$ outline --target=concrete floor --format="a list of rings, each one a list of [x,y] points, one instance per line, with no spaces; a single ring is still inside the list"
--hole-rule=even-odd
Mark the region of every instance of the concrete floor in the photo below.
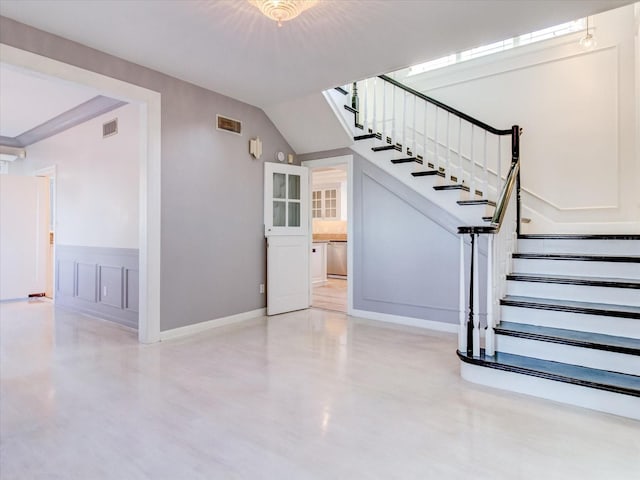
[[[640,471],[640,422],[466,383],[459,376],[454,335],[388,325],[350,318],[340,313],[314,309],[251,321],[153,345],[139,345],[133,332],[113,324],[57,309],[47,302],[0,303],[1,375],[0,430],[0,479],[30,479],[420,479],[636,479]]]

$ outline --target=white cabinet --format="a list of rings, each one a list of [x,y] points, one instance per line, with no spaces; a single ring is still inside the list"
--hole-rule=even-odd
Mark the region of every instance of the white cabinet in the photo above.
[[[327,259],[326,254],[327,242],[313,242],[311,250],[311,271],[312,283],[314,286],[323,285],[327,282]]]
[[[345,182],[330,184],[314,185],[312,193],[312,218],[322,220],[346,220],[346,180]]]

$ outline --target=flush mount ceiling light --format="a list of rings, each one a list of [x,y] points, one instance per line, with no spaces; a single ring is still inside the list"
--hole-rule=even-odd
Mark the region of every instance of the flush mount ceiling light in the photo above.
[[[290,20],[296,17],[309,8],[316,4],[318,0],[249,0],[250,3],[255,6],[267,17],[277,22],[279,28],[282,26],[282,22]]]
[[[587,22],[586,33],[584,37],[582,37],[579,43],[584,49],[589,50],[595,48],[597,44],[597,42],[594,36],[590,33],[589,28],[589,17],[587,17]]]

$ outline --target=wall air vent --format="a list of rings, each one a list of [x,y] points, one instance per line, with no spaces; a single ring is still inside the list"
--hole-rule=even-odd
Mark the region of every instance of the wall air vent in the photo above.
[[[230,132],[236,134],[241,135],[242,127],[242,123],[243,122],[226,117],[220,115],[216,115],[217,125],[217,129]]]
[[[103,124],[103,138],[106,138],[110,136],[114,135],[118,133],[118,120],[117,118]]]

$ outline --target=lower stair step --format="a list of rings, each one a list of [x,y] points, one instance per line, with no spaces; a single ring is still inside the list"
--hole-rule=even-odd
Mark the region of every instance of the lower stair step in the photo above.
[[[618,317],[636,319],[640,320],[640,307],[627,305],[620,305],[562,300],[508,295],[499,301],[501,305],[543,310],[549,310],[563,312],[614,317]]]
[[[486,199],[472,199],[470,200],[461,200],[457,201],[458,204],[463,206],[468,205],[487,205],[495,207],[497,205],[494,201]]]
[[[496,329],[496,348],[503,353],[508,353],[563,363],[640,376],[640,339],[608,335],[596,333],[507,322],[502,321]]]
[[[497,334],[542,341],[593,349],[603,350],[611,352],[640,356],[640,339],[600,334],[596,333],[579,331],[564,329],[506,322],[501,322],[495,330]],[[640,375],[639,370],[636,375]]]
[[[593,409],[640,420],[640,376],[613,372],[500,352],[493,357],[487,357],[482,349],[480,357],[474,357],[458,352],[461,362],[462,377],[469,381],[503,389],[508,386],[509,390]]]
[[[407,158],[403,158],[393,159],[392,158],[391,163],[395,164],[410,163],[422,163],[422,161],[417,159],[416,157],[405,157]]]
[[[549,298],[585,302],[596,299],[603,303],[640,306],[640,280],[619,278],[570,276],[566,275],[546,275],[513,273],[507,275],[507,294],[518,296],[528,296],[542,298]]]

